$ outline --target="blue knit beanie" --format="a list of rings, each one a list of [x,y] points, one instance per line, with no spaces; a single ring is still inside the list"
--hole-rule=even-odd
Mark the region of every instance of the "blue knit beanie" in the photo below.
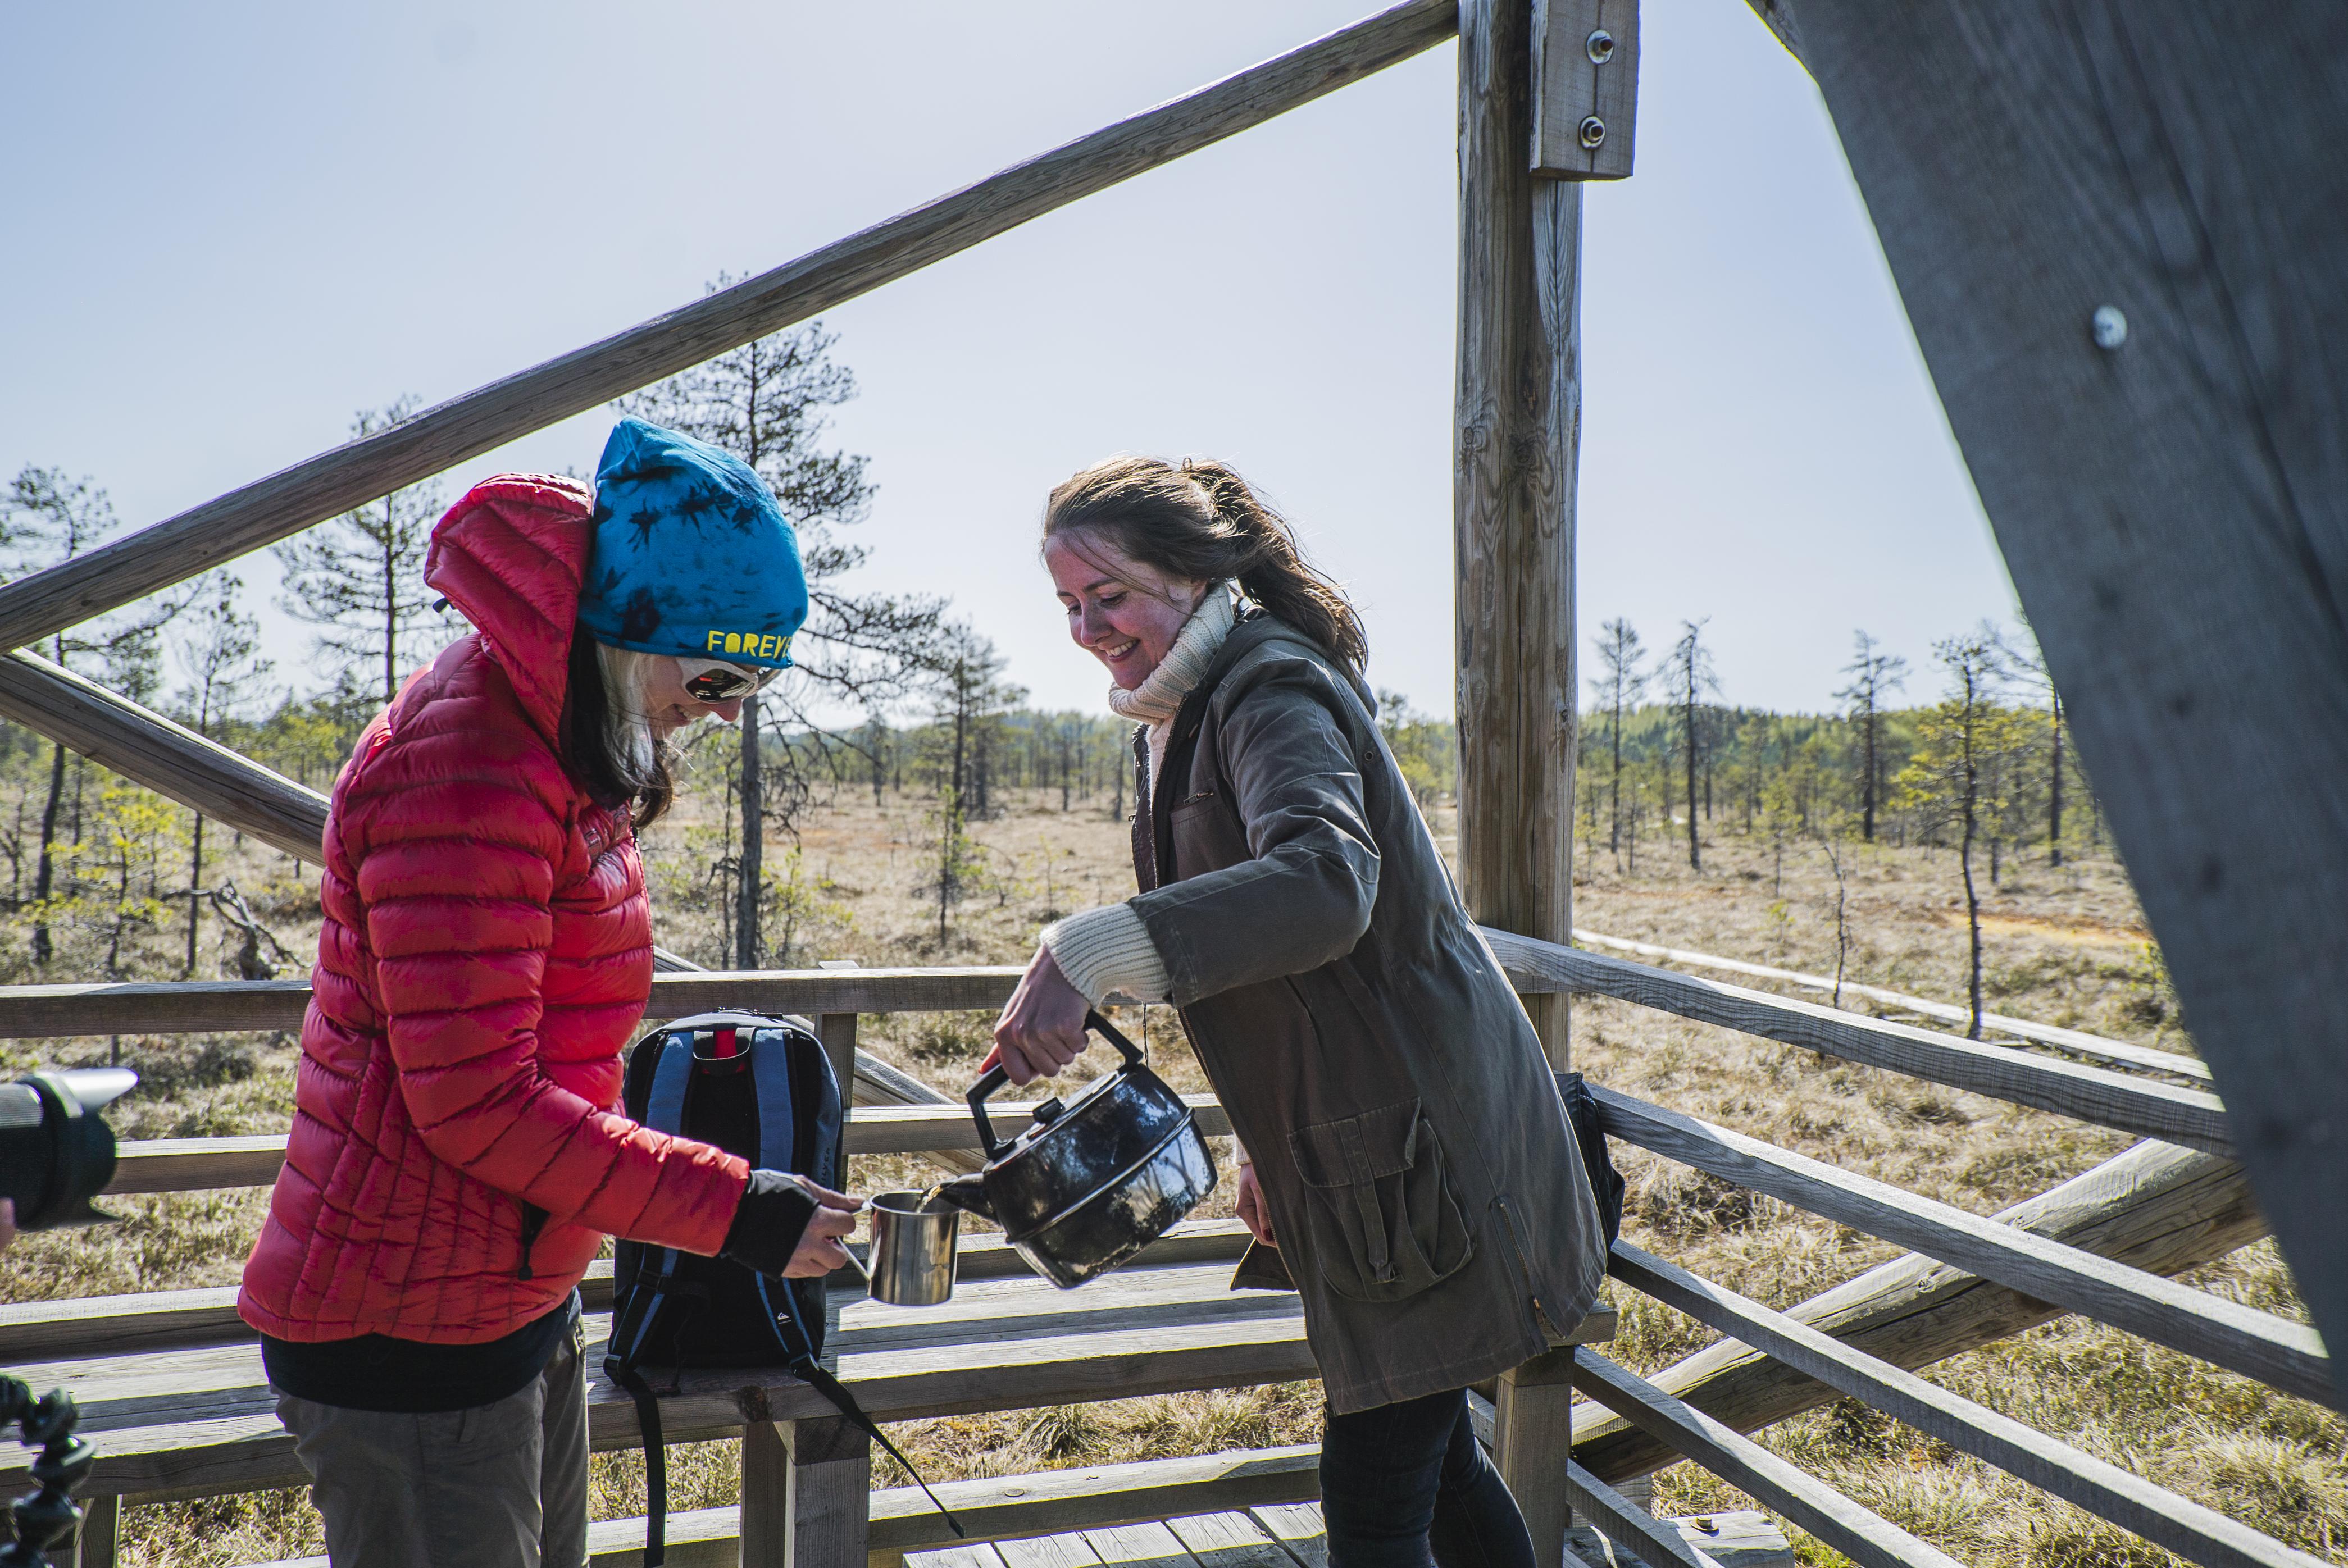
[[[806,619],[809,601],[795,533],[765,483],[746,464],[718,448],[634,418],[623,418],[607,440],[598,468],[592,544],[578,615],[600,642],[643,652],[716,658],[737,664],[788,668],[791,638]]]

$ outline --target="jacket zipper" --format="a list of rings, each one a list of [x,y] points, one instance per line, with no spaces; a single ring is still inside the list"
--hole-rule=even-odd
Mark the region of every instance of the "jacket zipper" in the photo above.
[[[1495,1198],[1495,1204],[1500,1212],[1511,1248],[1515,1255],[1528,1297],[1536,1311],[1543,1319],[1547,1319],[1546,1308],[1533,1291],[1533,1276],[1509,1199],[1504,1194]]]
[[[521,1203],[520,1253],[516,1276],[522,1280],[531,1280],[534,1276],[530,1259],[535,1242],[550,1217],[548,1211],[525,1201]]]

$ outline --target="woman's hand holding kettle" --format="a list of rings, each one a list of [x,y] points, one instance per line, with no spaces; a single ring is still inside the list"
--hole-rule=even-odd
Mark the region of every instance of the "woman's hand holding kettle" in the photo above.
[[[1054,1076],[1082,1055],[1088,1044],[1085,1022],[1088,1001],[1065,978],[1048,948],[1040,946],[994,1027],[995,1049],[981,1070],[1000,1062],[1013,1084],[1024,1086],[1040,1076]]]

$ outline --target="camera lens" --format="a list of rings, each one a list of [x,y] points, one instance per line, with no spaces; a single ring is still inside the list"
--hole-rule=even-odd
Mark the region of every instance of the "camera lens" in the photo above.
[[[44,1118],[43,1102],[40,1096],[30,1085],[21,1082],[0,1085],[0,1132],[20,1129],[39,1127]]]
[[[13,1201],[20,1231],[89,1223],[108,1217],[91,1208],[88,1202],[112,1180],[116,1163],[116,1139],[98,1110],[137,1083],[137,1075],[122,1068],[38,1072],[0,1086],[0,1194]]]

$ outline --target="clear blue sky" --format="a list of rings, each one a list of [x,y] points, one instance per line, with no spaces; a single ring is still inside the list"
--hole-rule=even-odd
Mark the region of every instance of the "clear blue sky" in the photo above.
[[[702,2],[654,8],[565,0],[561,5],[9,6],[0,10],[0,164],[11,199],[0,264],[0,467],[48,463],[96,477],[130,524],[149,522],[341,441],[354,411],[412,392],[435,402],[692,299],[718,272],[752,272],[1365,14],[1366,0],[855,6]],[[1449,433],[1454,331],[1454,50],[1449,46],[855,302],[827,318],[863,388],[835,432],[873,462],[873,584],[951,594],[1044,704],[1100,706],[1098,668],[1067,646],[1032,542],[1043,493],[1074,468],[1117,450],[1224,456],[1281,503],[1369,614],[1375,681],[1447,713],[1451,685]],[[1815,89],[1738,0],[1675,0],[1646,16],[1635,179],[1589,192],[1583,302],[1587,343],[1579,559],[1583,648],[1603,618],[1627,615],[1655,645],[1704,616],[1728,701],[1792,709],[1825,705],[1858,626],[1922,665],[1931,640],[2012,612],[2010,590]],[[458,471],[448,490],[502,467],[592,467],[608,415],[561,425]],[[304,632],[271,612],[283,675],[303,677]],[[265,554],[242,569],[264,606],[276,575]]]

